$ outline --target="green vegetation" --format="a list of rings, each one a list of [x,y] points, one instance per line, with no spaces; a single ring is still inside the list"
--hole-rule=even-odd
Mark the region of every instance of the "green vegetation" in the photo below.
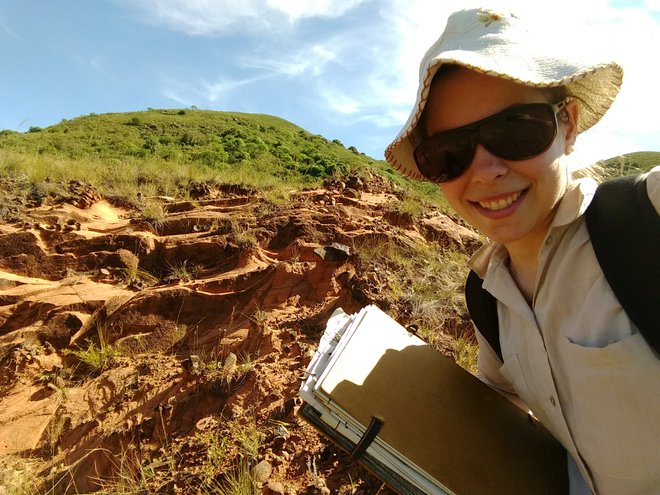
[[[604,169],[604,174],[606,178],[647,172],[655,166],[660,165],[660,152],[637,152],[611,158],[604,161],[600,164]]]
[[[106,331],[102,326],[98,326],[98,344],[92,341],[89,341],[86,348],[82,348],[71,350],[70,353],[78,359],[83,367],[87,371],[93,376],[97,376],[114,365],[118,354],[117,348],[107,342],[106,335]]]
[[[192,185],[202,183],[233,185],[257,189],[276,204],[286,200],[291,189],[319,186],[324,179],[352,174],[360,175],[376,172],[418,197],[437,205],[445,205],[437,185],[408,180],[393,170],[382,160],[375,160],[361,153],[354,147],[345,148],[339,140],[330,141],[274,116],[197,110],[150,110],[145,111],[82,116],[45,128],[21,133],[8,130],[0,131],[0,175],[4,194],[32,198],[37,201],[52,195],[67,195],[66,182],[75,181],[91,184],[105,197],[122,200],[140,209],[148,219],[157,222],[163,214],[151,198],[158,196],[186,197]]]
[[[196,110],[147,110],[149,111],[85,116],[65,121],[47,128],[21,133],[0,131],[1,168],[0,175],[12,175],[32,184],[47,180],[70,179],[85,179],[93,183],[105,194],[125,196],[129,183],[148,195],[176,193],[179,186],[191,180],[216,181],[226,183],[267,187],[282,181],[302,186],[316,184],[324,178],[344,173],[374,161],[361,154],[346,149],[337,141],[329,141],[321,136],[312,134],[284,120],[270,116]]]
[[[377,278],[373,283],[378,286],[385,287],[395,306],[405,314],[407,320],[417,326],[419,335],[431,344],[439,348],[437,329],[443,328],[450,332],[462,327],[457,318],[466,312],[462,288],[467,274],[466,254],[442,250],[438,245],[413,243],[403,245],[387,238],[376,240],[353,247],[365,271],[377,273]]]

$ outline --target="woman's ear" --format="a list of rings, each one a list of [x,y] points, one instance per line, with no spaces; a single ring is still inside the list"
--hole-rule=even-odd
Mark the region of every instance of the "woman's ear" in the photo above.
[[[561,129],[564,134],[565,154],[569,154],[573,151],[573,147],[577,136],[577,124],[579,116],[579,106],[575,100],[570,100],[567,104],[563,111],[565,112],[566,118],[561,120]]]

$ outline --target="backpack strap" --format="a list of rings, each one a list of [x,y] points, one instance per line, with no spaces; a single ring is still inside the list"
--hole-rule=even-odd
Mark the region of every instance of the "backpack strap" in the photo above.
[[[595,253],[601,268],[615,295],[631,320],[639,330],[651,347],[660,353],[660,218],[648,196],[646,181],[644,175],[633,175],[610,180],[599,186],[585,214],[585,219]]]
[[[482,287],[483,280],[471,269],[466,281],[465,292],[467,307],[473,322],[481,334],[486,340],[501,360],[503,360],[499,338],[499,326],[497,308],[497,301],[491,294]]]
[[[645,175],[631,175],[610,180],[600,185],[585,213],[585,220],[596,256],[605,277],[624,310],[652,348],[660,353],[660,229],[660,218],[648,196]],[[465,292],[467,307],[474,324],[499,357],[502,360],[496,299],[482,287],[483,280],[471,269],[466,282]]]

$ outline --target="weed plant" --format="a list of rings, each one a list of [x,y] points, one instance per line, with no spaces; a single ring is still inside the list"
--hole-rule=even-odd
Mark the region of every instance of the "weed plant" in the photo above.
[[[106,341],[107,330],[102,326],[98,326],[98,344],[92,341],[89,341],[86,348],[80,348],[67,351],[67,353],[75,356],[81,362],[84,367],[92,376],[96,376],[109,369],[114,365],[119,354],[117,349]]]

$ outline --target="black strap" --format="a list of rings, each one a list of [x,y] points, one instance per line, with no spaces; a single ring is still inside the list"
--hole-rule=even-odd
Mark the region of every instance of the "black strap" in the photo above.
[[[585,214],[587,226],[598,261],[610,286],[629,317],[643,335],[647,341],[656,351],[660,349],[660,218],[648,196],[646,182],[640,174],[618,178],[601,184]]]
[[[482,286],[483,280],[472,269],[467,278],[465,289],[467,308],[474,323],[482,335],[501,360],[503,359],[499,339],[499,326],[496,299],[487,291]]]

